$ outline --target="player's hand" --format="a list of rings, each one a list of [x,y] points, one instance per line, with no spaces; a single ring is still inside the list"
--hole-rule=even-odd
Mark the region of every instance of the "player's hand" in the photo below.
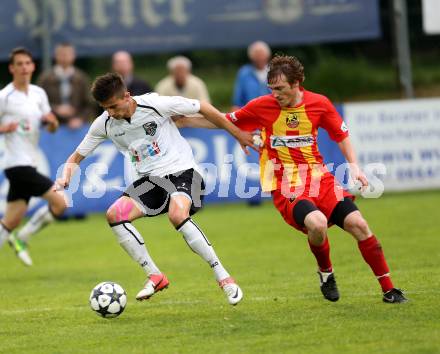
[[[355,185],[358,185],[359,190],[365,190],[365,188],[369,185],[368,180],[363,172],[358,165],[354,164],[350,164],[350,174],[352,178],[355,183]]]
[[[53,189],[56,193],[58,191],[62,191],[67,188],[68,188],[69,184],[69,181],[65,178],[58,178],[55,182]]]
[[[52,124],[58,121],[55,116],[55,115],[48,113],[50,114],[44,115],[41,119],[41,121],[45,124]]]
[[[43,125],[47,125],[47,130],[50,132],[55,132],[58,128],[59,124],[58,120],[55,115],[51,112],[41,118],[42,123]]]
[[[249,132],[245,132],[240,130],[236,137],[241,146],[241,147],[246,155],[249,155],[250,153],[248,149],[248,146],[256,151],[258,151],[254,144],[254,136],[253,134]]]
[[[3,133],[10,133],[16,131],[19,125],[19,123],[17,122],[12,122],[7,124],[5,124],[3,129]]]
[[[264,141],[262,139],[260,132],[255,132],[251,135],[253,135],[253,142],[256,147],[260,148],[264,147]]]

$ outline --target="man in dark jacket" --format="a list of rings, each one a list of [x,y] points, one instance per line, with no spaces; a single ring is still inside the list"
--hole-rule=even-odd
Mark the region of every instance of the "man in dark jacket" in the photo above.
[[[117,73],[121,75],[128,90],[132,96],[141,95],[153,91],[150,85],[145,81],[133,75],[134,66],[133,61],[131,56],[128,52],[124,51],[118,51],[113,54],[112,61],[112,70]]]
[[[67,124],[70,128],[75,129],[80,127],[94,117],[96,113],[96,107],[90,94],[90,85],[88,76],[82,71],[74,66],[75,58],[75,49],[70,43],[61,43],[55,47],[55,64],[52,69],[46,71],[41,74],[38,80],[38,85],[42,87],[47,93],[51,107],[61,124]]]

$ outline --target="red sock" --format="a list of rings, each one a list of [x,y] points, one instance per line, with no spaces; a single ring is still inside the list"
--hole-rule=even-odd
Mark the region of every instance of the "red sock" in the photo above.
[[[311,244],[309,239],[309,244],[310,248],[316,259],[319,267],[320,272],[332,272],[332,264],[330,258],[330,246],[328,241],[328,237],[326,237],[324,242],[322,245],[318,246]]]
[[[389,269],[385,259],[385,257],[380,244],[374,235],[362,241],[358,242],[359,249],[363,257],[366,262],[370,267],[377,278],[382,288],[383,292],[386,292],[394,288],[394,287],[389,274]]]

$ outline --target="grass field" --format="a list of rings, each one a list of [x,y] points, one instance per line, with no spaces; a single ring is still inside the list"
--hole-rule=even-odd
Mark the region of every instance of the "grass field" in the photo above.
[[[404,289],[411,301],[403,305],[382,304],[378,284],[362,259],[353,240],[334,227],[330,232],[333,259],[341,295],[340,302],[328,303],[320,295],[314,261],[302,236],[285,225],[270,202],[256,209],[242,205],[209,206],[195,217],[214,245],[223,262],[240,283],[245,293],[245,299],[236,307],[229,306],[214,281],[210,269],[192,252],[164,217],[136,222],[158,264],[171,280],[171,286],[167,291],[160,293],[147,302],[137,303],[133,298],[144,281],[143,273],[120,248],[106,225],[104,215],[92,215],[84,222],[57,223],[41,232],[31,244],[35,267],[26,268],[20,264],[7,246],[0,250],[0,353],[28,353],[211,353],[440,353],[440,276],[438,270],[440,255],[440,232],[438,206],[440,191],[422,193],[389,195],[377,200],[359,200],[358,204],[383,244],[396,284]],[[125,312],[117,319],[101,319],[88,308],[88,296],[94,285],[105,280],[117,281],[127,290],[129,300]]]

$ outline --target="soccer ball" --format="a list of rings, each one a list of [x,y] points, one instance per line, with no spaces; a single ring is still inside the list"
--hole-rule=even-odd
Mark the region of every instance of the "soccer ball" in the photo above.
[[[95,286],[92,291],[90,295],[89,302],[92,309],[94,311],[99,315],[105,318],[113,318],[118,316],[124,311],[127,301],[126,293],[124,289],[118,284],[113,282],[102,282]]]

